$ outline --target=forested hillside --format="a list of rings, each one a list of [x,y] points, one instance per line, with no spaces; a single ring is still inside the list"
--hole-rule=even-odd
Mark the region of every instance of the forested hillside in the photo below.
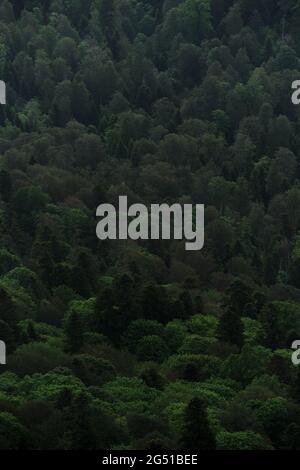
[[[291,103],[291,82],[300,79],[300,4],[298,0],[0,0],[0,79],[7,83],[7,106],[0,106],[0,340],[7,342],[7,366],[0,366],[0,449],[300,449],[300,372],[291,362],[291,343],[300,337],[300,109]],[[96,207],[103,202],[117,204],[119,195],[127,195],[130,203],[175,203],[205,204],[205,249],[192,253],[185,250],[184,241],[99,241],[96,236]]]

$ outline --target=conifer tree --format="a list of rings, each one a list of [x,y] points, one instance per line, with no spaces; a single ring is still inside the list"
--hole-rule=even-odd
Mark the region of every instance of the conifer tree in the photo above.
[[[101,2],[100,13],[101,21],[104,32],[106,42],[109,48],[110,48],[115,59],[117,59],[119,55],[119,45],[120,37],[117,26],[116,17],[116,0],[102,0]]]
[[[17,323],[17,314],[15,306],[9,295],[7,293],[3,288],[0,288],[0,339],[5,341],[8,351],[13,351],[18,343],[19,337],[19,329]]]
[[[180,447],[185,450],[196,450],[200,451],[209,450],[215,450],[216,446],[215,436],[210,428],[205,404],[200,398],[193,398],[187,406],[185,411],[183,431],[180,443]]]
[[[228,307],[221,317],[218,330],[218,336],[221,341],[235,345],[241,348],[243,344],[244,339],[243,338],[243,324],[241,320],[240,315],[232,308]]]
[[[67,348],[72,354],[79,352],[82,346],[83,342],[82,325],[77,313],[74,311],[72,311],[66,320],[65,325],[65,332],[66,336]]]
[[[10,199],[12,190],[12,183],[11,178],[9,174],[6,170],[1,170],[0,173],[0,193],[2,197],[3,201],[7,203]]]
[[[80,393],[77,397],[73,396],[72,401],[70,407],[67,408],[66,413],[67,420],[69,424],[70,434],[70,446],[72,450],[89,450],[94,449],[96,445],[95,440],[95,435],[91,421],[91,413],[89,408],[88,399],[84,393]]]
[[[284,339],[282,337],[278,323],[278,319],[275,305],[270,303],[263,308],[260,314],[260,320],[264,327],[266,335],[265,336],[265,345],[273,349],[274,350],[281,346]]]

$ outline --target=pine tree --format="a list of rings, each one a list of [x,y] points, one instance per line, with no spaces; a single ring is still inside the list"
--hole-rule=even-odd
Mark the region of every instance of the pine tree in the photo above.
[[[185,411],[183,433],[180,442],[180,447],[185,450],[196,450],[200,451],[209,450],[216,450],[216,445],[215,436],[210,428],[205,404],[200,398],[193,398],[187,406]]]

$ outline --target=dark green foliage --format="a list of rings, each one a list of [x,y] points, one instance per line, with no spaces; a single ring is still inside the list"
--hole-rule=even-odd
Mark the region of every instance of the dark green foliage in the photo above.
[[[280,347],[283,339],[282,334],[279,327],[278,320],[278,313],[274,304],[270,304],[265,306],[262,310],[260,315],[261,321],[264,326],[266,334],[266,345],[272,349],[276,349]]]
[[[159,374],[159,372],[154,368],[147,368],[142,372],[141,377],[148,387],[153,388],[162,389],[165,382],[165,380],[163,376]]]
[[[105,39],[109,48],[111,49],[113,55],[116,60],[119,56],[120,51],[119,50],[119,42],[120,38],[118,30],[117,19],[117,13],[116,8],[117,4],[116,0],[101,0],[100,7],[100,15],[102,27],[104,31]]]
[[[15,306],[13,303],[11,298],[3,288],[0,288],[0,328],[1,338],[6,344],[8,351],[12,351],[15,349],[18,339],[19,331],[17,323],[17,314]]]
[[[83,337],[82,324],[76,312],[72,311],[65,321],[65,329],[67,348],[70,352],[74,354],[79,352],[83,344]]]
[[[220,340],[237,346],[238,348],[242,347],[244,339],[243,338],[243,325],[240,317],[238,313],[229,307],[228,307],[227,311],[223,314],[220,320],[218,333]]]
[[[91,410],[89,409],[88,398],[83,394],[81,394],[77,397],[73,397],[69,411],[68,409],[69,424],[71,432],[71,449],[94,449],[96,446],[96,437],[93,430],[91,416]]]
[[[152,452],[179,447],[193,450],[220,449],[299,449],[300,409],[300,385],[298,369],[291,364],[291,343],[300,338],[300,171],[299,108],[291,103],[291,83],[300,77],[300,3],[295,0],[39,0],[0,1],[0,6],[0,79],[7,83],[7,105],[0,107],[0,339],[7,345],[7,365],[0,365],[0,448],[6,449],[145,449]],[[186,252],[183,241],[99,241],[95,234],[97,206],[102,203],[117,204],[119,195],[127,195],[130,203],[205,204],[205,246],[201,252]]]
[[[199,399],[195,398],[190,401],[186,408],[184,416],[184,421],[182,435],[180,443],[180,448],[187,450],[196,450],[200,451],[207,450],[216,450],[216,444],[215,437],[209,425],[205,403]]]
[[[0,193],[4,202],[8,202],[10,199],[12,191],[12,183],[11,178],[8,172],[4,170],[0,170]]]

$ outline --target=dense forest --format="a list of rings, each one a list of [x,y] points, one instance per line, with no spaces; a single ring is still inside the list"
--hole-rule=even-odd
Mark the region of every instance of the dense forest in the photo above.
[[[7,365],[0,366],[0,449],[300,449],[300,370],[291,363],[291,345],[300,335],[300,109],[291,103],[291,82],[300,79],[300,1],[294,0],[0,0],[0,79],[7,83],[7,106],[0,106],[0,338],[7,344]],[[119,195],[127,195],[130,203],[180,203],[205,204],[205,249],[187,253],[183,241],[99,241],[96,236],[96,207],[103,202],[117,204]]]

